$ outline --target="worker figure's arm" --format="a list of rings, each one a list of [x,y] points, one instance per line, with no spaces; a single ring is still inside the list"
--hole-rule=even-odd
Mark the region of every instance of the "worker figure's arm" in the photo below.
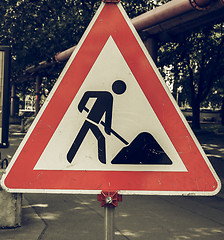
[[[105,123],[103,123],[104,129],[107,134],[110,135],[111,131],[112,115],[113,97],[111,93],[104,91],[87,91],[83,96],[78,106],[78,110],[81,112],[84,110],[89,113],[87,118],[98,124],[101,120],[104,114],[105,114]],[[94,104],[90,110],[85,106],[90,98],[96,98],[96,100]]]
[[[82,98],[78,106],[78,110],[81,112],[85,109],[88,113],[89,110],[85,107],[90,97],[90,92],[85,92],[85,93]]]

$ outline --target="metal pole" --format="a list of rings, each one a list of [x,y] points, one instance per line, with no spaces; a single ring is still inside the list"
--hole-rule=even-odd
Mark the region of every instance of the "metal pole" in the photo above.
[[[117,203],[122,201],[122,196],[120,195],[116,192],[102,191],[100,195],[99,193],[97,196],[97,200],[100,201],[101,201],[101,206],[104,207],[105,216],[104,220],[105,234],[105,240],[113,240],[114,238],[114,217],[115,207],[119,204]]]
[[[158,48],[158,41],[156,39],[148,37],[144,42],[145,45],[150,55],[155,63],[156,64],[157,64]]]
[[[114,240],[114,217],[115,207],[105,207],[105,240]]]
[[[16,88],[15,83],[12,83],[11,88],[11,101],[10,116],[13,117],[15,116],[16,109],[15,111],[16,108],[15,107],[16,93]]]
[[[35,114],[36,116],[39,111],[40,109],[40,100],[41,96],[40,91],[41,80],[39,75],[37,75],[36,78],[36,97],[35,110]]]

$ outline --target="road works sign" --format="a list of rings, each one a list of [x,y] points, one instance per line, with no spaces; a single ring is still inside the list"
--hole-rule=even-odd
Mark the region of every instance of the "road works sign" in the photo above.
[[[209,195],[216,194],[220,188],[220,182],[206,156],[176,104],[145,47],[123,9],[120,3],[102,3],[99,9],[67,64],[60,77],[17,151],[2,180],[4,188],[12,192],[97,193],[103,191],[117,191],[121,194],[147,194],[182,195],[186,194]]]

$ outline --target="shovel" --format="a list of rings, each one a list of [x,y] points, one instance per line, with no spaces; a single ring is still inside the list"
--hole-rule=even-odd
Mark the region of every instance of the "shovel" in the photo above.
[[[111,129],[111,133],[126,145],[130,144],[123,138],[123,137],[118,134],[115,130]],[[100,124],[105,127],[105,122],[101,121],[100,120]],[[85,107],[84,106],[84,109],[88,114],[89,110],[89,109]]]

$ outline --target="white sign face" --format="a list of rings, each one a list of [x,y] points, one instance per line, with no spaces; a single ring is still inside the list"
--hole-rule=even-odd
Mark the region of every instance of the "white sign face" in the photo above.
[[[61,122],[55,132],[36,165],[35,170],[80,170],[137,171],[187,171],[179,156],[145,96],[130,69],[125,61],[111,35],[92,68]],[[128,142],[127,146],[115,136],[106,134],[102,124],[98,125],[101,132],[105,138],[106,163],[102,163],[98,158],[98,142],[91,130],[88,131],[71,163],[66,158],[69,149],[87,119],[88,113],[84,111],[81,114],[78,109],[79,102],[87,91],[107,91],[111,93],[113,97],[112,122],[112,128]],[[124,147],[128,148],[136,137],[142,133],[148,133],[152,135],[155,140],[160,146],[171,161],[170,164],[130,164],[121,162],[117,164],[112,164],[113,160],[116,156]],[[112,85],[117,80],[122,80],[126,85],[126,90],[123,94],[117,95],[112,90]],[[97,100],[96,98],[89,98],[85,105],[90,111]],[[102,119],[105,123],[105,114]]]

